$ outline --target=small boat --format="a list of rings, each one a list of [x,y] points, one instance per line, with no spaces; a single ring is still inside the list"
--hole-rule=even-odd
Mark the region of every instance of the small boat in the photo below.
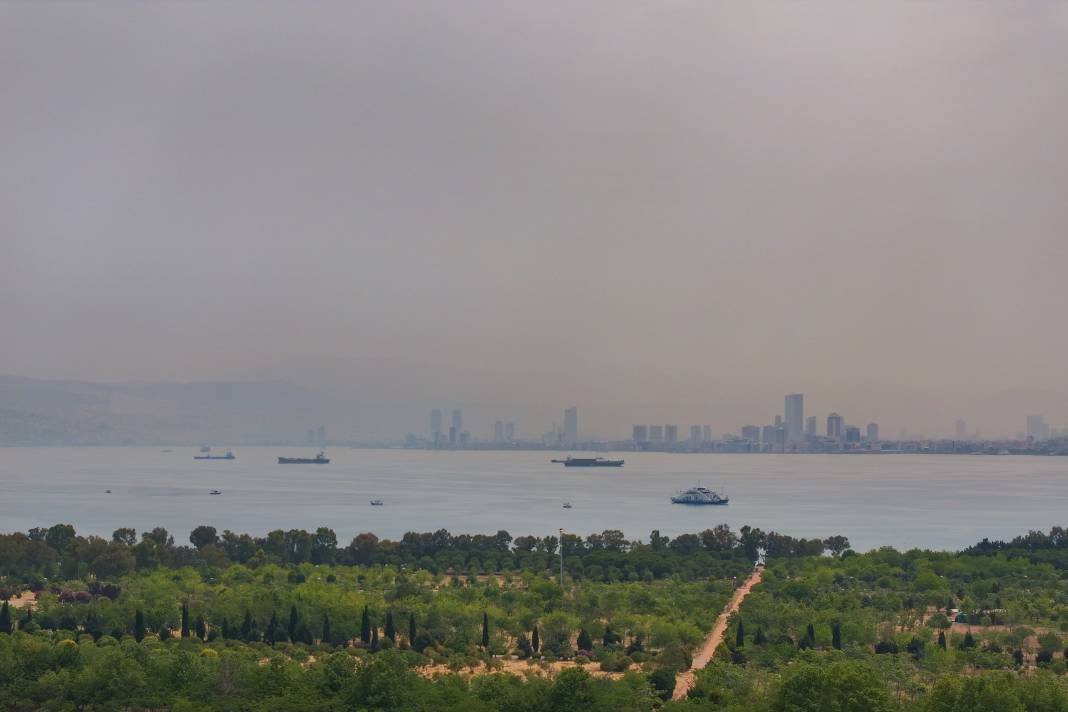
[[[109,489],[105,490],[106,493],[110,494],[112,491]]]
[[[562,464],[568,467],[620,467],[624,465],[624,460],[612,460],[601,457],[589,458],[574,458],[570,456],[564,459],[554,459],[550,461],[553,463]]]
[[[329,464],[330,459],[326,457],[324,452],[320,451],[314,458],[294,458],[278,457],[278,464]]]
[[[221,491],[217,490],[213,490],[208,494],[213,495],[220,495],[221,493]]]
[[[384,506],[384,502],[379,499],[375,499],[370,501],[371,506]]]
[[[213,455],[209,454],[194,456],[194,460],[235,460],[236,458],[229,449],[224,455]]]
[[[679,493],[678,495],[671,497],[671,502],[678,504],[711,505],[727,505],[729,501],[728,497],[702,487],[694,487]]]
[[[572,504],[569,502],[564,502],[562,506],[562,508],[567,509],[572,509]]]

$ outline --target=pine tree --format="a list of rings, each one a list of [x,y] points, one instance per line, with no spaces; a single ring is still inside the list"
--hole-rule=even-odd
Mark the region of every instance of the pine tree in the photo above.
[[[196,622],[195,629],[196,635],[200,640],[204,640],[207,636],[207,628],[205,619],[203,615],[199,615]]]
[[[409,646],[412,646],[414,643],[416,635],[416,623],[414,613],[410,613],[409,618],[409,623],[408,640]]]
[[[385,623],[385,636],[390,639],[391,642],[396,643],[396,631],[392,611],[387,611]]]
[[[332,644],[332,635],[329,616],[324,613],[324,616],[322,628],[321,643],[326,644]]]
[[[378,629],[376,625],[372,630],[370,645],[370,649],[373,653],[379,649],[379,642]]]
[[[593,647],[593,643],[591,637],[587,631],[583,628],[579,632],[576,643],[579,650],[587,651],[591,651]]]
[[[745,638],[744,622],[740,620],[737,627],[735,645],[737,647],[744,647],[744,636]]]
[[[490,643],[488,614],[484,610],[483,616],[481,645],[484,650],[488,649]]]
[[[529,658],[532,652],[531,643],[525,634],[521,634],[517,640],[517,649],[519,650],[520,656],[523,659]]]
[[[365,645],[371,643],[371,626],[368,606],[366,604],[362,612],[361,626],[361,635],[360,633],[361,640]]]
[[[187,602],[183,602],[181,610],[181,637],[186,638],[190,637],[189,618],[189,608]]]
[[[531,640],[531,644],[532,648],[535,653],[539,652],[540,648],[540,638],[538,629],[536,625],[535,625],[532,631]]]
[[[14,631],[10,610],[9,603],[5,600],[0,608],[0,633],[6,633],[10,634]]]
[[[135,640],[139,643],[145,638],[145,630],[144,615],[142,609],[136,609],[133,633]]]
[[[603,643],[604,647],[609,648],[616,646],[620,641],[620,637],[611,630],[610,626],[606,625],[603,636]]]
[[[288,636],[291,641],[296,640],[297,629],[299,622],[299,615],[295,605],[291,605],[289,616],[288,630]]]

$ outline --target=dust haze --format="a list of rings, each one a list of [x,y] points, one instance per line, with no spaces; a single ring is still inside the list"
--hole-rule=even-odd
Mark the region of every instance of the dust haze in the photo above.
[[[1068,193],[1068,4],[1008,3],[521,3],[451,2],[409,3],[1,3],[0,19],[0,375],[107,382],[283,380],[351,402],[354,432],[386,437],[424,429],[429,407],[461,407],[475,436],[489,435],[494,418],[514,419],[525,436],[541,434],[569,404],[580,407],[583,432],[624,438],[634,422],[711,423],[716,434],[772,419],[787,392],[806,393],[806,414],[844,413],[851,422],[879,421],[887,432],[948,433],[959,416],[987,435],[1015,433],[1030,412],[1067,426]]]

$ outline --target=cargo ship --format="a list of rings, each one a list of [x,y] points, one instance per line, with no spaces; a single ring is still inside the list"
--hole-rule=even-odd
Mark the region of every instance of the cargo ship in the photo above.
[[[613,460],[600,457],[592,458],[574,458],[570,456],[564,459],[555,459],[550,462],[559,464],[563,464],[567,467],[620,467],[624,465],[624,460]]]
[[[208,452],[209,454],[195,455],[193,459],[198,460],[235,460],[236,458],[230,449],[223,455],[213,455]],[[203,449],[202,452],[206,452]]]
[[[330,459],[326,457],[324,452],[320,452],[313,458],[294,458],[278,457],[278,464],[329,464]]]

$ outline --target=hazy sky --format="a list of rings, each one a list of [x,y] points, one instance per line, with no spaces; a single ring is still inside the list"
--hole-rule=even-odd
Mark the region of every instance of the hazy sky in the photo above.
[[[1020,431],[1029,411],[1068,427],[1068,135],[1068,4],[948,2],[447,2],[314,3],[0,2],[0,374],[97,380],[279,378],[355,396],[384,433],[420,429],[430,405],[462,406],[476,434],[489,434],[494,417],[518,420],[523,434],[539,434],[566,405],[579,405],[584,431],[623,436],[632,422],[711,423],[717,433],[772,419],[787,392],[804,391],[808,413],[843,412],[849,422],[946,434],[958,416],[988,433]]]

